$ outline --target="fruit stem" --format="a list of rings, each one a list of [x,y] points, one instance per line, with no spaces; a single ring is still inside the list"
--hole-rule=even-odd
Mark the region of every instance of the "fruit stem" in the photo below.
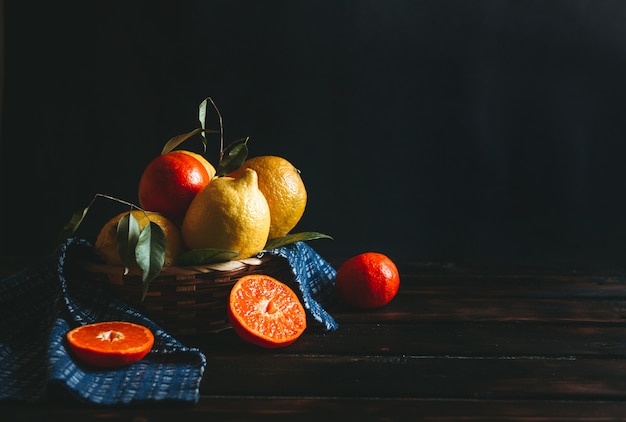
[[[135,208],[145,213],[145,210],[131,203],[108,195],[96,193],[89,203],[88,206],[79,212],[74,214],[69,222],[65,224],[59,236],[59,240],[62,242],[71,236],[75,234],[82,222],[86,216],[89,210],[94,203],[98,197],[101,197],[119,202],[129,206],[132,208]]]
[[[97,197],[101,197],[115,201],[119,202],[126,205],[130,206],[131,208],[135,208],[144,212],[145,214],[145,210],[130,202],[111,196],[104,194],[98,193],[94,196]],[[92,203],[94,202],[92,199]]]

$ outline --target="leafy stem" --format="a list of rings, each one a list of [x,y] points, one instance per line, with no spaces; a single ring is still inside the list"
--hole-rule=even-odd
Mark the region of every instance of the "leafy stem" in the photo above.
[[[85,218],[89,210],[97,198],[101,197],[121,203],[144,212],[145,213],[146,211],[134,204],[124,200],[105,194],[97,193],[85,208],[74,212],[69,222],[64,225],[59,235],[59,240],[62,242],[73,235],[77,230]]]
[[[92,200],[90,204],[94,202],[97,197],[100,197],[115,201],[125,205],[131,206],[129,207],[145,212],[143,213],[147,212],[147,211],[136,205],[132,203],[112,196],[105,194],[97,193]]]
[[[231,162],[233,161],[232,145],[225,147],[224,142],[224,136],[223,119],[218,107],[211,97],[207,97],[200,103],[198,111],[198,117],[201,127],[193,130],[189,132],[177,135],[168,140],[161,150],[161,154],[165,154],[173,150],[186,140],[198,134],[202,136],[204,151],[206,151],[206,146],[208,141],[206,135],[208,133],[220,134],[219,164],[223,169],[225,165],[221,163],[225,160]],[[209,102],[217,114],[219,125],[219,130],[206,129],[207,111],[207,106]],[[226,168],[231,169],[232,164],[228,164]],[[240,140],[233,144],[245,142]],[[239,161],[237,157],[234,162]],[[248,138],[244,138],[246,143]],[[221,173],[219,176],[225,175]]]
[[[124,264],[124,276],[128,273],[130,265],[136,264],[142,271],[143,292],[142,301],[146,296],[150,282],[157,277],[163,266],[167,240],[161,227],[156,223],[149,220],[147,225],[142,230],[133,214],[130,212],[121,217],[117,225],[117,236],[118,252]],[[85,218],[89,210],[97,198],[103,198],[115,201],[130,207],[131,211],[135,209],[140,211],[147,215],[147,211],[132,203],[106,194],[97,193],[85,208],[74,212],[72,218],[63,228],[59,236],[61,241],[64,241],[75,233]]]

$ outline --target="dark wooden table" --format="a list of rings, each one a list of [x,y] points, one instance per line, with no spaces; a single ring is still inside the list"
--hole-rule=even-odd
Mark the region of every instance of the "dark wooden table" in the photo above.
[[[203,421],[248,420],[322,421],[348,417],[352,420],[459,420],[468,421],[515,420],[588,421],[626,420],[626,269],[606,266],[516,266],[512,265],[399,262],[401,285],[398,296],[386,307],[373,311],[354,311],[340,304],[329,309],[341,326],[334,332],[326,332],[318,325],[312,325],[294,345],[278,350],[264,350],[245,344],[230,330],[213,335],[182,339],[187,344],[201,347],[208,359],[199,404],[192,406],[155,405],[124,408],[83,407],[66,400],[37,405],[0,403],[1,420],[56,420]]]

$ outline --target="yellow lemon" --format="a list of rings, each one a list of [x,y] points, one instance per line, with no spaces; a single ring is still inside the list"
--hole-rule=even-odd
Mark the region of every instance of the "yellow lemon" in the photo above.
[[[259,189],[264,194],[270,209],[271,220],[269,238],[276,238],[286,236],[297,224],[304,213],[307,201],[307,192],[299,172],[289,161],[281,157],[268,155],[253,157],[245,161],[240,168],[231,174],[234,178],[246,169],[252,169],[257,173]]]
[[[259,189],[257,173],[250,169],[243,171],[236,177],[220,177],[213,180],[195,196],[188,209],[183,220],[181,231],[183,242],[187,249],[222,249],[235,251],[239,253],[238,259],[244,259],[255,255],[263,249],[267,241],[270,227],[270,210],[266,199]]]
[[[137,220],[141,229],[142,229],[151,221],[159,225],[163,231],[166,239],[166,248],[164,260],[164,266],[173,266],[179,255],[183,252],[184,248],[179,228],[170,220],[160,214],[151,212],[144,212],[140,210],[133,210],[132,214]],[[123,216],[129,214],[130,210],[119,214],[111,219],[103,225],[95,241],[94,248],[100,253],[104,260],[108,265],[119,266],[124,266],[123,261],[118,252],[117,233],[117,227],[118,223]]]

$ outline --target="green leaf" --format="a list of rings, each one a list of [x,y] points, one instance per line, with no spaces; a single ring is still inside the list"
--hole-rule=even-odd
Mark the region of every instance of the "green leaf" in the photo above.
[[[118,223],[117,228],[117,247],[119,255],[125,267],[124,272],[124,276],[128,273],[130,266],[135,263],[135,250],[140,234],[140,227],[138,222],[132,212],[130,212],[123,216]]]
[[[74,212],[69,222],[65,224],[60,233],[59,234],[59,241],[63,242],[65,240],[74,234],[84,219],[90,207],[85,208]]]
[[[134,208],[140,209],[137,206],[129,202],[107,195],[98,193],[93,197],[88,206],[81,210],[74,212],[70,221],[64,225],[63,229],[59,232],[59,240],[62,242],[74,234],[80,225],[83,221],[90,208],[93,204],[97,198],[104,198],[128,205]]]
[[[216,176],[220,177],[228,174],[239,168],[247,158],[248,152],[247,143],[250,137],[247,137],[234,142],[225,149],[223,157],[222,157],[216,170]]]
[[[218,131],[201,128],[197,128],[192,131],[175,136],[168,141],[164,146],[161,152],[161,155],[165,154],[172,151],[177,147],[183,142],[193,136],[202,133],[204,136],[204,133],[221,133]],[[205,139],[203,136],[203,143],[205,146]]]
[[[151,221],[140,233],[137,244],[135,248],[135,260],[142,271],[143,293],[142,300],[145,298],[150,282],[157,277],[163,267],[166,247],[166,238],[164,233],[159,225]]]
[[[206,125],[207,105],[209,98],[205,98],[199,106],[199,116],[198,116],[201,126],[201,127],[204,131]],[[204,148],[204,151],[206,151],[207,140],[206,136],[204,132],[202,132],[202,140]]]
[[[283,237],[279,238],[269,239],[266,244],[264,250],[271,250],[301,241],[306,241],[318,239],[333,239],[331,236],[316,232],[303,232],[299,233],[289,234]]]
[[[230,261],[239,255],[239,252],[235,251],[219,249],[194,249],[184,253],[177,259],[177,265],[183,266],[198,265],[204,265],[214,263]]]

